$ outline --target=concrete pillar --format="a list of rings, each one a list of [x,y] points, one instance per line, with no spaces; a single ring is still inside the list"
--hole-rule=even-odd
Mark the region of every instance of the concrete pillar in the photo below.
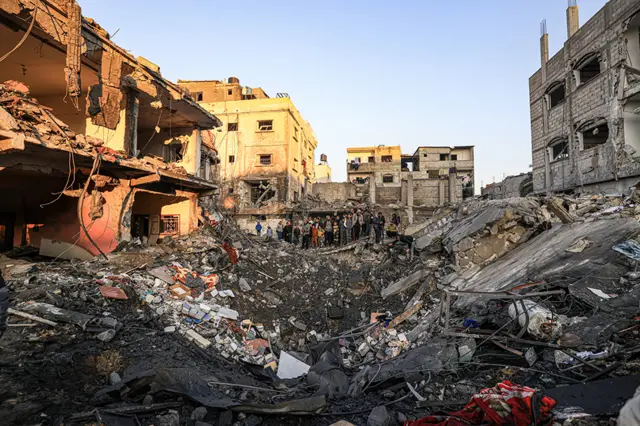
[[[455,203],[458,201],[457,196],[457,173],[450,173],[449,176],[449,202],[451,203]]]
[[[579,28],[579,9],[575,1],[573,2],[570,1],[570,4],[575,4],[569,6],[567,10],[567,33],[569,38],[577,32]]]
[[[544,29],[540,41],[541,68],[542,76],[542,80],[544,83],[547,79],[546,66],[549,59],[549,38],[546,32],[546,20],[543,25]]]
[[[443,180],[439,180],[439,192],[438,190],[439,198],[439,205],[441,206],[445,204],[446,200],[445,192],[446,190],[445,185],[445,181]]]
[[[201,156],[201,138],[200,129],[194,128],[189,138],[189,140],[185,154],[182,159],[181,164],[186,170],[188,174],[197,175],[200,168]]]
[[[407,205],[411,207],[413,206],[413,175],[409,174],[407,178],[407,195],[406,197]]]
[[[407,203],[407,193],[408,189],[407,180],[401,178],[401,205],[405,206],[409,205]]]
[[[376,203],[376,190],[375,175],[371,175],[369,179],[369,200],[372,204]]]
[[[546,147],[544,161],[545,159],[545,189],[547,193],[551,192],[551,179],[550,162],[550,158],[552,154],[552,148],[547,148]]]

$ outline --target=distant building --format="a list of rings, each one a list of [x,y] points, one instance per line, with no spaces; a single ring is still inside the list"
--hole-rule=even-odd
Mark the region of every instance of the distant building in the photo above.
[[[314,157],[317,141],[311,125],[304,119],[286,93],[278,93],[275,98],[270,98],[262,89],[241,86],[238,78],[231,77],[225,82],[212,80],[202,81],[178,80],[179,86],[189,91],[199,104],[222,121],[223,126],[214,133],[214,145],[218,151],[222,198],[226,198],[224,205],[235,209],[237,222],[247,229],[252,229],[256,220],[276,222],[291,216],[294,203],[306,197],[310,193],[314,177]]]
[[[375,147],[357,147],[347,148],[347,170],[348,180],[356,185],[368,187],[369,201],[384,204],[394,203],[411,206],[415,205],[436,206],[456,202],[473,195],[474,191],[474,146],[440,147],[420,147],[411,155],[402,155],[400,146],[379,146]]]
[[[571,190],[588,191],[624,191],[640,181],[640,50],[640,0],[611,0],[580,28],[577,5],[573,1],[567,11],[567,38],[562,49],[549,60],[547,25],[543,22],[541,40],[541,68],[529,79],[532,141],[533,187],[536,193]]]
[[[320,163],[315,166],[315,176],[314,183],[328,183],[332,182],[331,177],[331,168],[328,164],[326,154],[321,154]]]

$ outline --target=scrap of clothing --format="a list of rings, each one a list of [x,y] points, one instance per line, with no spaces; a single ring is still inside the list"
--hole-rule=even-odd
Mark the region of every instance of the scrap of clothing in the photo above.
[[[553,423],[553,418],[551,411],[556,402],[551,398],[544,396],[538,399],[535,389],[514,384],[506,379],[492,388],[485,388],[472,397],[471,401],[461,410],[447,415],[439,415],[429,416],[413,421],[407,421],[403,426],[456,426],[483,425],[504,426],[509,425],[518,426],[541,425],[549,425]]]
[[[175,281],[183,284],[190,288],[194,287],[194,282],[202,283],[203,291],[208,292],[213,291],[219,282],[219,276],[215,274],[202,275],[181,266],[175,264],[171,266],[176,272],[173,277]]]

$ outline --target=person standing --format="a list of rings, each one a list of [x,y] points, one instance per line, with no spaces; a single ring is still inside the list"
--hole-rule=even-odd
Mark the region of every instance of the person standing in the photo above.
[[[329,215],[325,222],[324,232],[325,230],[325,246],[330,246],[333,242],[333,224]]]
[[[349,244],[352,240],[353,220],[353,219],[351,214],[347,214],[345,225],[346,229],[346,242],[344,243]]]
[[[342,215],[339,223],[340,229],[340,239],[339,244],[341,245],[345,245],[347,241],[347,236],[346,225],[347,217],[345,213],[344,215]]]
[[[266,241],[271,242],[273,239],[273,229],[269,226],[267,227],[266,236]]]
[[[373,232],[375,233],[375,242],[376,244],[380,244],[381,240],[381,236],[382,230],[380,220],[378,216],[373,216],[372,221]]]
[[[311,226],[311,247],[314,248],[318,248],[318,223],[313,222]]]
[[[304,249],[308,249],[310,245],[311,231],[311,226],[309,222],[310,221],[308,221],[304,223],[302,230],[302,248]]]
[[[353,222],[353,240],[356,241],[359,239],[360,235],[360,223],[359,218],[360,212],[358,209],[357,211],[352,218]]]
[[[297,246],[300,242],[300,238],[301,230],[299,225],[296,225],[293,230],[292,237],[292,243]]]
[[[367,237],[370,235],[371,231],[371,215],[368,209],[365,209],[364,213],[363,213],[364,233]]]
[[[261,221],[257,221],[257,223],[255,227],[257,236],[261,236],[262,226],[260,222]]]
[[[338,223],[337,216],[332,223],[333,231],[332,237],[333,241],[332,241],[334,245],[338,246],[339,245],[340,237],[340,233],[339,235],[340,230],[339,221]]]
[[[282,241],[283,239],[283,234],[284,230],[283,223],[282,221],[279,221],[276,228],[277,237],[278,241]]]

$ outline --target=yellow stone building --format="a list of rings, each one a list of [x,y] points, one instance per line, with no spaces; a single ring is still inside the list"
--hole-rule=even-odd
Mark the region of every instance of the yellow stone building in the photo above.
[[[227,207],[234,205],[240,225],[251,229],[258,218],[275,226],[278,220],[290,217],[294,202],[303,199],[310,193],[314,178],[314,157],[317,140],[311,125],[303,118],[287,94],[280,93],[272,99],[260,88],[243,87],[237,78],[232,77],[226,82],[212,80],[204,81],[179,80],[178,84],[189,92],[203,107],[222,121],[223,125],[213,132],[215,145],[220,159],[219,170],[223,198]]]

